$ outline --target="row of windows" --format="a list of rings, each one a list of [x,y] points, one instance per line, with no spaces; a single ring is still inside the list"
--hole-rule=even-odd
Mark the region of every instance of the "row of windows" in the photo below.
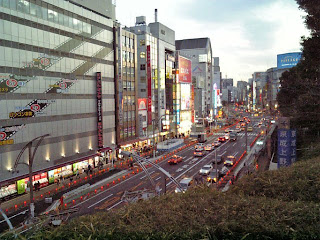
[[[122,36],[122,46],[130,48],[134,48],[134,39],[124,36]]]
[[[123,96],[123,104],[128,105],[135,105],[135,96]]]
[[[134,53],[125,51],[122,51],[122,61],[124,61],[134,63]]]
[[[27,14],[29,14],[38,18],[45,20],[51,21],[51,22],[66,26],[79,31],[80,32],[91,34],[92,30],[92,26],[90,24],[57,12],[40,6],[29,2],[25,0],[0,0],[0,6],[21,12]]]
[[[133,126],[131,127],[127,127],[122,130],[121,129],[120,135],[120,139],[124,140],[131,137],[135,137],[136,135],[135,127]]]
[[[135,82],[127,81],[123,81],[123,88],[124,90],[133,91],[135,90]]]
[[[123,114],[124,122],[127,121],[135,121],[135,111],[124,111]]]

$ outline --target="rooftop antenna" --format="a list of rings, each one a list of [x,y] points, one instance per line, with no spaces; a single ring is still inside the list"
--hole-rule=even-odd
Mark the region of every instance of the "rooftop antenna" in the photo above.
[[[159,10],[155,9],[155,22],[158,22],[158,11]]]

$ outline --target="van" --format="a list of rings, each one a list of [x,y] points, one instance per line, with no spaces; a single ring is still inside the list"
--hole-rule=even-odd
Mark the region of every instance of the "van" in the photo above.
[[[179,182],[181,187],[182,187],[182,192],[181,190],[178,186],[177,188],[176,186],[175,193],[183,192],[183,193],[188,190],[188,188],[192,186],[193,182],[193,179],[191,178],[184,178]]]

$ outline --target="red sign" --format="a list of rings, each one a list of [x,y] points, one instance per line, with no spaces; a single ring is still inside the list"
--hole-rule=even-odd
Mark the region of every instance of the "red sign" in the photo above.
[[[16,87],[18,85],[18,81],[14,79],[10,79],[6,80],[6,85],[9,87]]]
[[[147,106],[148,114],[148,125],[151,125],[152,123],[152,88],[151,65],[151,58],[150,49],[150,45],[148,45],[147,48],[147,76],[148,92],[147,90],[148,98],[148,102]]]
[[[41,109],[39,104],[32,104],[30,108],[32,111],[37,112]]]
[[[96,89],[97,107],[97,127],[98,145],[98,149],[103,148],[103,121],[102,102],[102,87],[101,76],[101,72],[96,72]]]
[[[4,140],[6,137],[7,136],[5,132],[0,132],[0,141]]]
[[[192,81],[191,61],[192,60],[187,59],[183,57],[179,56],[179,82],[182,83],[191,83]]]
[[[138,99],[138,110],[147,110],[147,99],[145,98],[140,98],[142,99]]]

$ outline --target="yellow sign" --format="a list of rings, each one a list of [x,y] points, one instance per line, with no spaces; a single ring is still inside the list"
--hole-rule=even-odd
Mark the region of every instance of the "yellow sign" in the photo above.
[[[0,92],[8,92],[9,90],[9,88],[5,87],[4,88],[0,88]]]
[[[9,139],[9,140],[0,141],[0,146],[3,145],[11,145],[15,142],[14,141],[13,139]]]

